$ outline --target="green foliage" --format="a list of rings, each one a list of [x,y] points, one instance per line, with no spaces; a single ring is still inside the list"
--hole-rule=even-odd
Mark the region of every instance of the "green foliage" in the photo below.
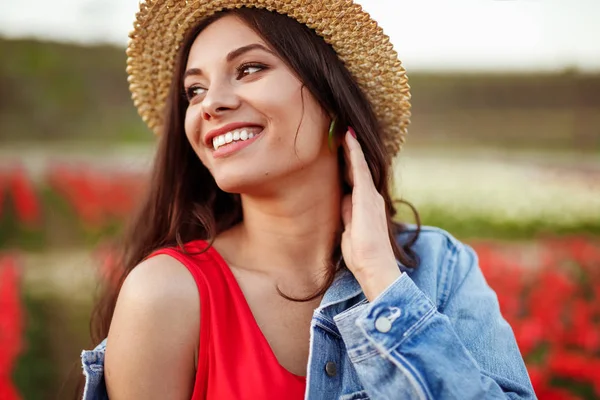
[[[574,395],[576,399],[589,400],[597,400],[598,398],[595,393],[594,388],[588,383],[573,382],[573,379],[558,378],[554,378],[551,383],[552,385],[566,390]]]
[[[53,322],[54,305],[48,298],[37,297],[28,291],[24,291],[23,296],[24,309],[26,313],[25,320],[26,326],[24,352],[18,359],[13,376],[13,381],[24,399],[48,400],[53,399],[52,393],[56,393],[58,381],[53,359],[51,339],[48,334],[48,325]]]
[[[33,251],[45,247],[45,235],[42,229],[42,225],[31,226],[27,226],[19,222],[14,211],[14,205],[10,197],[3,200],[2,207],[2,213],[0,216],[0,249],[11,248],[18,248],[27,251]]]
[[[90,347],[89,332],[88,331],[92,297],[88,291],[85,297],[68,295],[53,292],[55,283],[50,282],[46,288],[26,286],[22,296],[25,313],[25,349],[18,359],[13,375],[13,381],[24,400],[49,400],[74,398],[76,388],[82,377],[79,355],[82,349]]]
[[[96,46],[88,48],[80,46],[22,40],[16,41],[0,40],[0,56],[3,61],[0,65],[0,92],[6,94],[0,100],[0,139],[13,141],[50,140],[151,140],[152,136],[137,115],[129,96],[126,80],[124,51],[110,46]]]
[[[464,214],[455,214],[447,211],[442,207],[420,207],[418,210],[422,225],[436,226],[451,232],[453,235],[462,239],[479,239],[520,240],[532,239],[540,236],[551,235],[588,234],[600,236],[600,220],[580,222],[573,224],[564,224],[559,221],[548,219],[529,219],[525,218],[519,221],[510,221],[491,215],[484,216]],[[397,220],[414,221],[413,217],[405,208],[401,208]]]

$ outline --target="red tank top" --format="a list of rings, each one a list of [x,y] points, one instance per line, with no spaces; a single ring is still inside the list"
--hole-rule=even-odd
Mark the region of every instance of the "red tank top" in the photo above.
[[[199,240],[187,243],[184,247],[189,254],[185,254],[174,248],[159,249],[150,255],[167,254],[181,262],[192,274],[198,287],[200,300],[200,332],[198,358],[198,363],[192,400],[288,399],[292,400],[304,398],[306,379],[291,373],[280,365],[256,321],[237,281],[225,261],[213,247],[201,254],[193,254],[201,251],[207,246],[206,242]]]

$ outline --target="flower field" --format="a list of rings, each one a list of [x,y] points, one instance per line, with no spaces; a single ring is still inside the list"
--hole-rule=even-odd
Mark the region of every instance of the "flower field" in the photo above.
[[[600,240],[579,236],[575,237],[545,239],[539,240],[527,252],[507,251],[506,245],[495,243],[472,243],[480,259],[480,265],[489,284],[497,293],[502,312],[513,328],[521,351],[526,361],[532,382],[540,399],[591,399],[600,398]]]
[[[430,183],[442,176],[432,167],[420,169],[429,183],[418,186],[419,178],[407,174],[398,187],[405,187],[408,199],[412,198],[423,217],[423,223],[442,226],[473,246],[479,255],[481,267],[491,287],[496,290],[503,314],[513,328],[539,399],[600,399],[600,236],[589,222],[600,216],[600,202],[592,195],[599,187],[587,184],[569,200],[561,199],[557,188],[547,191],[557,200],[549,206],[540,203],[543,196],[520,181],[521,197],[539,199],[537,208],[520,199],[514,203],[517,211],[501,214],[511,202],[496,198],[496,203],[467,207],[468,195],[451,195],[454,186]],[[102,275],[111,254],[101,250],[102,244],[119,230],[123,219],[131,212],[143,191],[143,174],[135,170],[95,168],[90,165],[49,164],[35,178],[25,167],[0,168],[0,344],[0,399],[36,398],[27,379],[14,380],[15,369],[22,371],[40,364],[39,357],[51,357],[59,347],[63,353],[70,344],[61,341],[63,325],[50,318],[36,321],[38,315],[24,299],[40,284],[55,286],[65,301],[89,301],[92,293],[82,288],[77,296],[66,290],[77,291],[63,281],[72,276],[71,286],[92,287],[95,278]],[[56,324],[51,330],[58,332],[58,339],[48,340],[49,351],[32,354],[31,331],[34,324]],[[76,249],[86,255],[88,262],[78,262],[77,267],[88,271],[82,275],[85,285],[68,272],[60,273],[65,266],[60,251]],[[533,223],[544,218],[554,219],[558,225],[539,231],[527,231],[530,236],[517,235],[518,242],[511,235],[511,229],[519,222]],[[430,211],[445,205],[449,215],[460,213],[453,224],[443,225],[448,218]],[[507,229],[485,223],[487,216],[495,218]],[[74,345],[68,352],[75,362],[81,348]],[[75,331],[84,334],[87,321],[80,320]],[[62,381],[68,372],[60,371],[56,379]],[[42,271],[43,277],[34,279],[33,274]],[[557,227],[564,227],[566,233],[559,235]],[[58,390],[60,382],[46,390]],[[491,191],[490,183],[481,184]],[[487,234],[475,235],[478,229]]]

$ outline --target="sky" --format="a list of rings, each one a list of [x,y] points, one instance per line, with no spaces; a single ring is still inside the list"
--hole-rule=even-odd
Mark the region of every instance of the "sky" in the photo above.
[[[389,36],[407,70],[440,71],[553,71],[572,68],[588,71],[600,71],[600,0],[357,0],[359,4],[375,18]],[[0,35],[7,37],[36,37],[48,40],[89,43],[102,42],[125,46],[138,4],[136,0],[0,0]]]

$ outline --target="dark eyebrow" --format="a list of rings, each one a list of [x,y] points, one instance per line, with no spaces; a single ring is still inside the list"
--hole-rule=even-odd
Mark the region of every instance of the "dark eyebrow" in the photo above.
[[[245,53],[255,49],[259,49],[269,53],[274,54],[271,50],[268,49],[264,46],[258,43],[248,45],[244,46],[232,51],[228,54],[226,58],[227,62],[231,62],[231,61]]]
[[[202,75],[202,71],[198,68],[193,68],[189,69],[184,73],[183,80],[185,80],[188,76],[197,75]]]
[[[234,50],[227,54],[226,59],[227,62],[230,62],[243,54],[252,50],[259,49],[269,53],[274,54],[273,52],[264,46],[258,43],[247,45]],[[203,75],[201,69],[197,68],[192,68],[187,70],[184,74],[183,79],[184,81],[188,76],[195,75]]]

